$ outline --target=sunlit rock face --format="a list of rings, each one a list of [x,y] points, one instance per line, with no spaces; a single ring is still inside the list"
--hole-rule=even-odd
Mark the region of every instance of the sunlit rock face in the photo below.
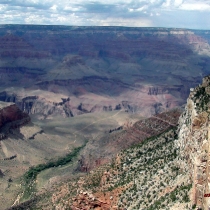
[[[210,205],[210,202],[207,196],[205,195],[210,193],[209,161],[210,147],[210,129],[209,122],[210,106],[209,101],[210,97],[208,89],[210,86],[210,76],[204,78],[202,84],[194,89],[192,89],[186,105],[185,111],[180,118],[179,123],[179,134],[178,147],[180,147],[180,164],[185,172],[189,174],[190,179],[193,184],[193,189],[191,195],[191,199],[192,203],[203,209],[209,209]]]
[[[189,88],[195,86],[209,73],[210,61],[210,49],[209,45],[210,37],[209,31],[203,31],[179,29],[155,28],[96,27],[39,26],[25,25],[1,25],[0,31],[0,101],[14,101],[20,109],[30,114],[38,114],[42,118],[49,118],[58,115],[68,117],[86,113],[109,111],[120,109],[133,113],[140,113],[144,116],[150,116],[177,106],[184,104],[189,94]],[[62,100],[70,99],[67,103]],[[7,96],[3,97],[4,90]]]

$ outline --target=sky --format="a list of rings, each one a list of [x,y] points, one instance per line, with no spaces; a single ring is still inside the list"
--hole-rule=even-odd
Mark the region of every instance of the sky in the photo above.
[[[97,0],[93,1],[85,0],[0,0],[0,24],[30,24],[53,25],[89,26],[116,26],[139,27],[168,27],[179,28],[202,29],[210,29],[210,0]]]

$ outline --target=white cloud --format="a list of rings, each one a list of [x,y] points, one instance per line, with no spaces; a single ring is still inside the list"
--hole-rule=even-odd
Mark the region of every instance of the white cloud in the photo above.
[[[4,11],[5,10],[5,6],[4,5],[0,5],[0,11]]]
[[[183,0],[175,0],[174,2],[174,6],[177,7],[178,7],[183,4]]]
[[[131,12],[140,12],[148,9],[148,6],[146,5],[143,6],[135,9],[131,8],[129,8],[127,9]]]
[[[64,11],[75,11],[76,12],[81,10],[83,8],[79,7],[67,6],[65,6],[64,9]]]
[[[129,26],[127,25],[134,27],[152,27],[153,25],[151,20],[142,18],[134,19],[118,18],[107,18],[103,20],[98,20],[96,25],[107,26]],[[94,19],[91,19],[91,21],[94,21]]]
[[[165,0],[167,1],[163,2],[162,7],[165,8],[169,8],[167,7],[171,6],[171,0]]]
[[[56,11],[57,9],[57,5],[52,5],[54,6],[50,7],[51,10]]]
[[[185,3],[181,5],[180,8],[180,9],[185,10],[191,10],[206,11],[210,11],[210,4],[204,3]]]
[[[41,19],[39,15],[36,15],[28,14],[28,16],[24,19],[25,23],[29,24],[33,24],[35,20],[39,22],[37,23],[41,23],[42,21],[42,17]]]
[[[133,26],[161,26],[180,27],[180,26],[189,28],[197,26],[203,28],[210,24],[204,24],[202,17],[205,12],[205,19],[210,20],[210,0],[105,0],[47,0],[0,0],[0,11],[1,17],[0,22],[1,24],[12,23],[20,23],[47,24],[80,25],[102,25]],[[190,19],[187,15],[188,10],[190,13]],[[174,18],[170,18],[172,13]]]
[[[163,8],[174,8],[178,7],[183,4],[183,0],[165,0],[162,5]]]

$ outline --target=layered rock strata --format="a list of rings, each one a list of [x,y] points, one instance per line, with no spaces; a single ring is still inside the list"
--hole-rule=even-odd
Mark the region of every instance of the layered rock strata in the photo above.
[[[41,115],[42,119],[55,116],[71,117],[81,114],[116,110],[119,105],[128,112],[141,113],[147,117],[184,104],[189,94],[189,87],[197,85],[203,76],[209,72],[210,58],[210,32],[206,31],[165,28],[137,28],[115,27],[81,27],[59,26],[9,25],[0,25],[0,55],[1,59],[0,68],[0,100],[14,102],[21,110],[31,114]],[[16,95],[22,95],[22,88],[26,91],[47,91],[56,95],[63,94],[67,98],[71,98],[71,103],[60,104],[62,100],[58,102],[48,100],[48,96],[43,97],[36,94],[28,94],[17,99]],[[8,97],[2,91],[13,88],[12,95]]]
[[[42,118],[45,118],[52,115],[59,115],[64,117],[68,117],[73,116],[73,115],[69,106],[70,97],[69,99],[68,97],[64,98],[63,99],[61,94],[57,96],[54,94],[49,92],[47,96],[47,94],[44,90],[42,94],[36,93],[35,94],[30,92],[30,91],[26,93],[25,91],[21,92],[12,92],[2,91],[4,92],[0,92],[0,101],[11,102],[16,104],[19,109],[25,113],[30,114],[38,114],[42,116]],[[55,98],[59,98],[58,100]]]
[[[210,200],[206,195],[210,193],[210,128],[210,121],[209,117],[210,111],[210,91],[209,93],[210,85],[210,76],[208,76],[203,79],[203,83],[194,89],[192,87],[187,103],[185,110],[179,120],[179,140],[177,141],[177,145],[180,149],[179,163],[183,172],[189,175],[190,180],[193,184],[193,188],[191,192],[191,198],[192,204],[196,205],[199,209],[210,209]]]

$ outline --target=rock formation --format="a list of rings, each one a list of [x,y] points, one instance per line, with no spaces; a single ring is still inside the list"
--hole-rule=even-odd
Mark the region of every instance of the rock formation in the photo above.
[[[210,193],[210,182],[209,167],[210,161],[209,157],[210,151],[210,120],[209,116],[210,112],[210,106],[209,102],[210,98],[209,90],[210,84],[210,76],[208,76],[203,79],[203,83],[196,88],[192,88],[189,98],[188,98],[186,107],[184,112],[180,118],[179,123],[179,138],[176,145],[180,148],[180,152],[179,163],[184,173],[188,173],[193,184],[193,189],[191,195],[191,202],[201,209],[210,209],[210,200],[204,195]]]
[[[168,92],[166,89],[158,87],[150,87],[148,91],[148,95],[156,95],[163,94]]]
[[[53,98],[53,96],[56,94],[50,93],[46,96],[46,93],[35,93],[27,92],[23,91],[23,93],[14,91],[10,92],[11,91],[4,91],[0,93],[0,100],[2,101],[15,103],[19,109],[28,114],[38,114],[44,118],[48,117],[49,116],[57,115],[65,117],[69,117],[73,116],[71,109],[69,105],[70,98],[66,97],[67,98],[61,98],[66,96],[58,95]],[[61,97],[59,99],[55,99],[59,97]]]
[[[0,140],[4,139],[8,133],[10,129],[11,128],[15,128],[27,123],[30,121],[30,116],[29,118],[28,114],[24,113],[13,103],[9,103],[1,102],[0,105]]]

